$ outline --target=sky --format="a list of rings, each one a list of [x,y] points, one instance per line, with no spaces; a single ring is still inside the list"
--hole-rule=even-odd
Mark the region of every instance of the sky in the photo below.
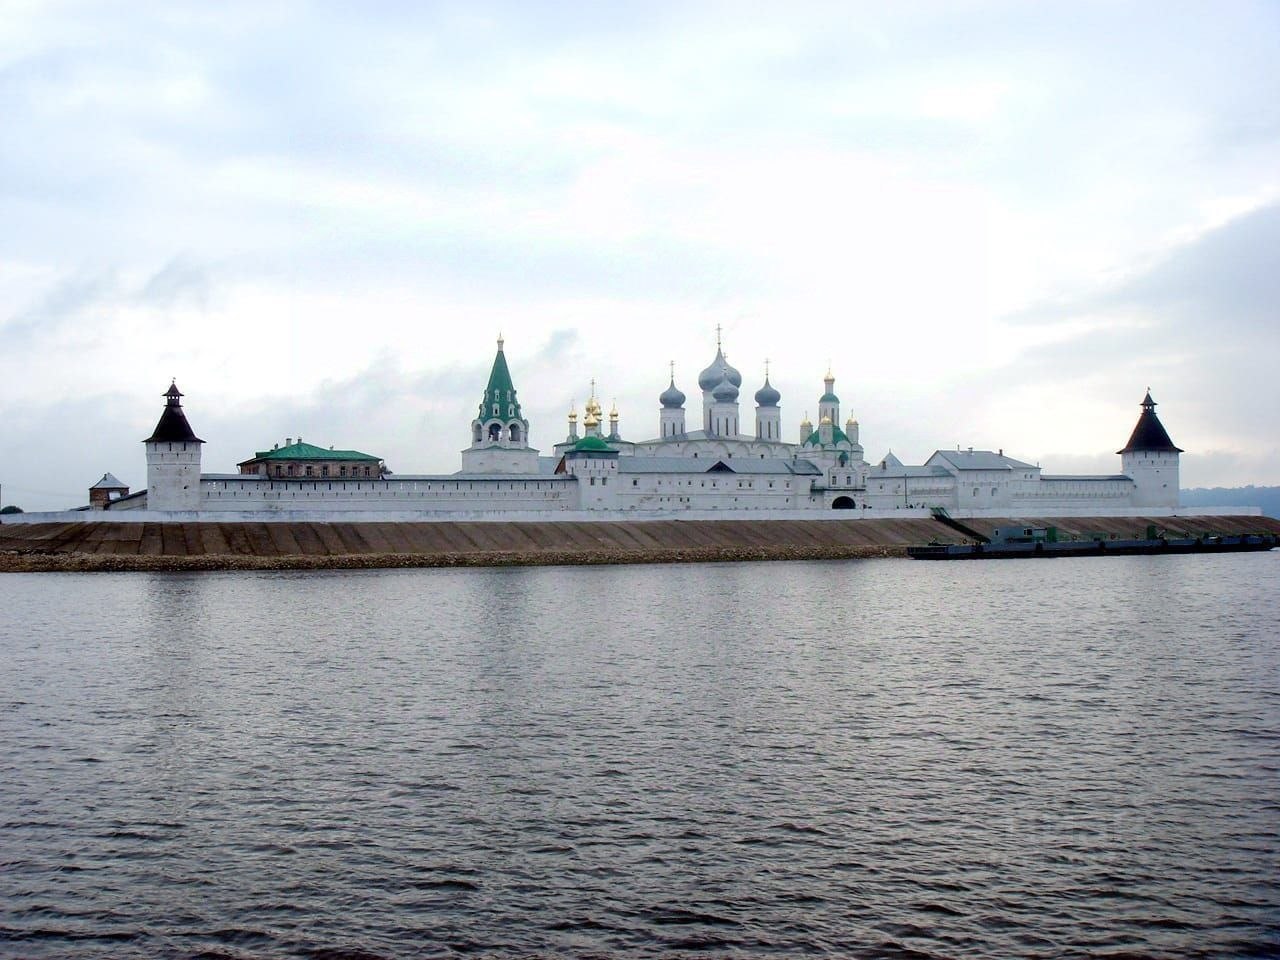
[[[827,368],[873,464],[890,451],[909,464],[956,445],[1002,450],[1055,472],[1113,473],[1148,386],[1182,456],[1183,487],[1280,482],[1280,3],[1215,3],[601,3],[75,3],[0,1],[0,498],[29,510],[75,507],[106,470],[136,489],[146,486],[143,448],[174,377],[212,473],[290,438],[373,453],[399,474],[457,471],[500,334],[536,447],[563,440],[570,403],[581,409],[594,381],[606,410],[616,402],[625,439],[653,438],[671,363],[698,422],[697,374],[714,358],[718,326],[729,361],[743,373],[744,426],[768,361],[788,440],[815,411]]]

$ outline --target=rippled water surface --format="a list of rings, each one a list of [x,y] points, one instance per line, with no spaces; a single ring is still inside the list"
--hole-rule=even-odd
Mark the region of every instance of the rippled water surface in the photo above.
[[[295,573],[14,575],[0,577],[0,956],[259,957],[813,955],[909,957],[1270,956],[1280,953],[1280,551],[1261,555],[924,564],[911,561]]]

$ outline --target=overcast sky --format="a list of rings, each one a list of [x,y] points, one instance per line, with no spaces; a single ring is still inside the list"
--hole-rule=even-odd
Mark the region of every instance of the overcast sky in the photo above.
[[[175,376],[211,472],[289,437],[367,451],[401,474],[456,471],[501,331],[535,445],[549,450],[596,378],[606,410],[616,397],[625,438],[654,437],[670,359],[697,422],[696,375],[713,358],[717,323],[730,360],[744,374],[744,427],[768,357],[789,440],[816,403],[829,362],[872,462],[890,449],[908,463],[955,444],[1003,450],[1058,472],[1114,472],[1148,385],[1183,459],[1183,486],[1280,482],[1280,3],[1061,3],[313,3],[73,4],[0,0],[0,466],[4,502],[34,509],[76,506],[104,471],[144,487],[143,446]]]

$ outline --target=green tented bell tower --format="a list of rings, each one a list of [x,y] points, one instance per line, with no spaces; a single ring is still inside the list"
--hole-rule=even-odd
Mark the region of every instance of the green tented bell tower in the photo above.
[[[537,472],[538,451],[528,445],[529,422],[522,416],[520,402],[505,358],[503,338],[498,336],[497,351],[477,416],[471,423],[471,446],[462,452],[462,472],[470,474],[528,474]]]

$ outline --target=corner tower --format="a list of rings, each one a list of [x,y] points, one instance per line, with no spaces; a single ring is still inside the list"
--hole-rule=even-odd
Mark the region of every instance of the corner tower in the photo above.
[[[183,395],[178,389],[175,381],[165,393],[166,405],[151,436],[144,441],[147,465],[147,509],[165,511],[197,511],[200,505],[200,484],[201,450],[204,441],[196,437],[185,416],[180,402]]]
[[[478,417],[472,421],[471,446],[462,452],[462,474],[531,474],[537,472],[538,451],[528,445],[529,423],[522,415],[521,408],[504,353],[504,339],[499,335],[496,354],[486,389],[479,406]]]
[[[1135,485],[1132,504],[1136,507],[1177,507],[1179,503],[1179,470],[1181,449],[1174,445],[1155,412],[1156,405],[1148,390],[1141,404],[1142,412],[1127,444],[1118,452],[1122,458],[1122,472],[1133,480]]]

